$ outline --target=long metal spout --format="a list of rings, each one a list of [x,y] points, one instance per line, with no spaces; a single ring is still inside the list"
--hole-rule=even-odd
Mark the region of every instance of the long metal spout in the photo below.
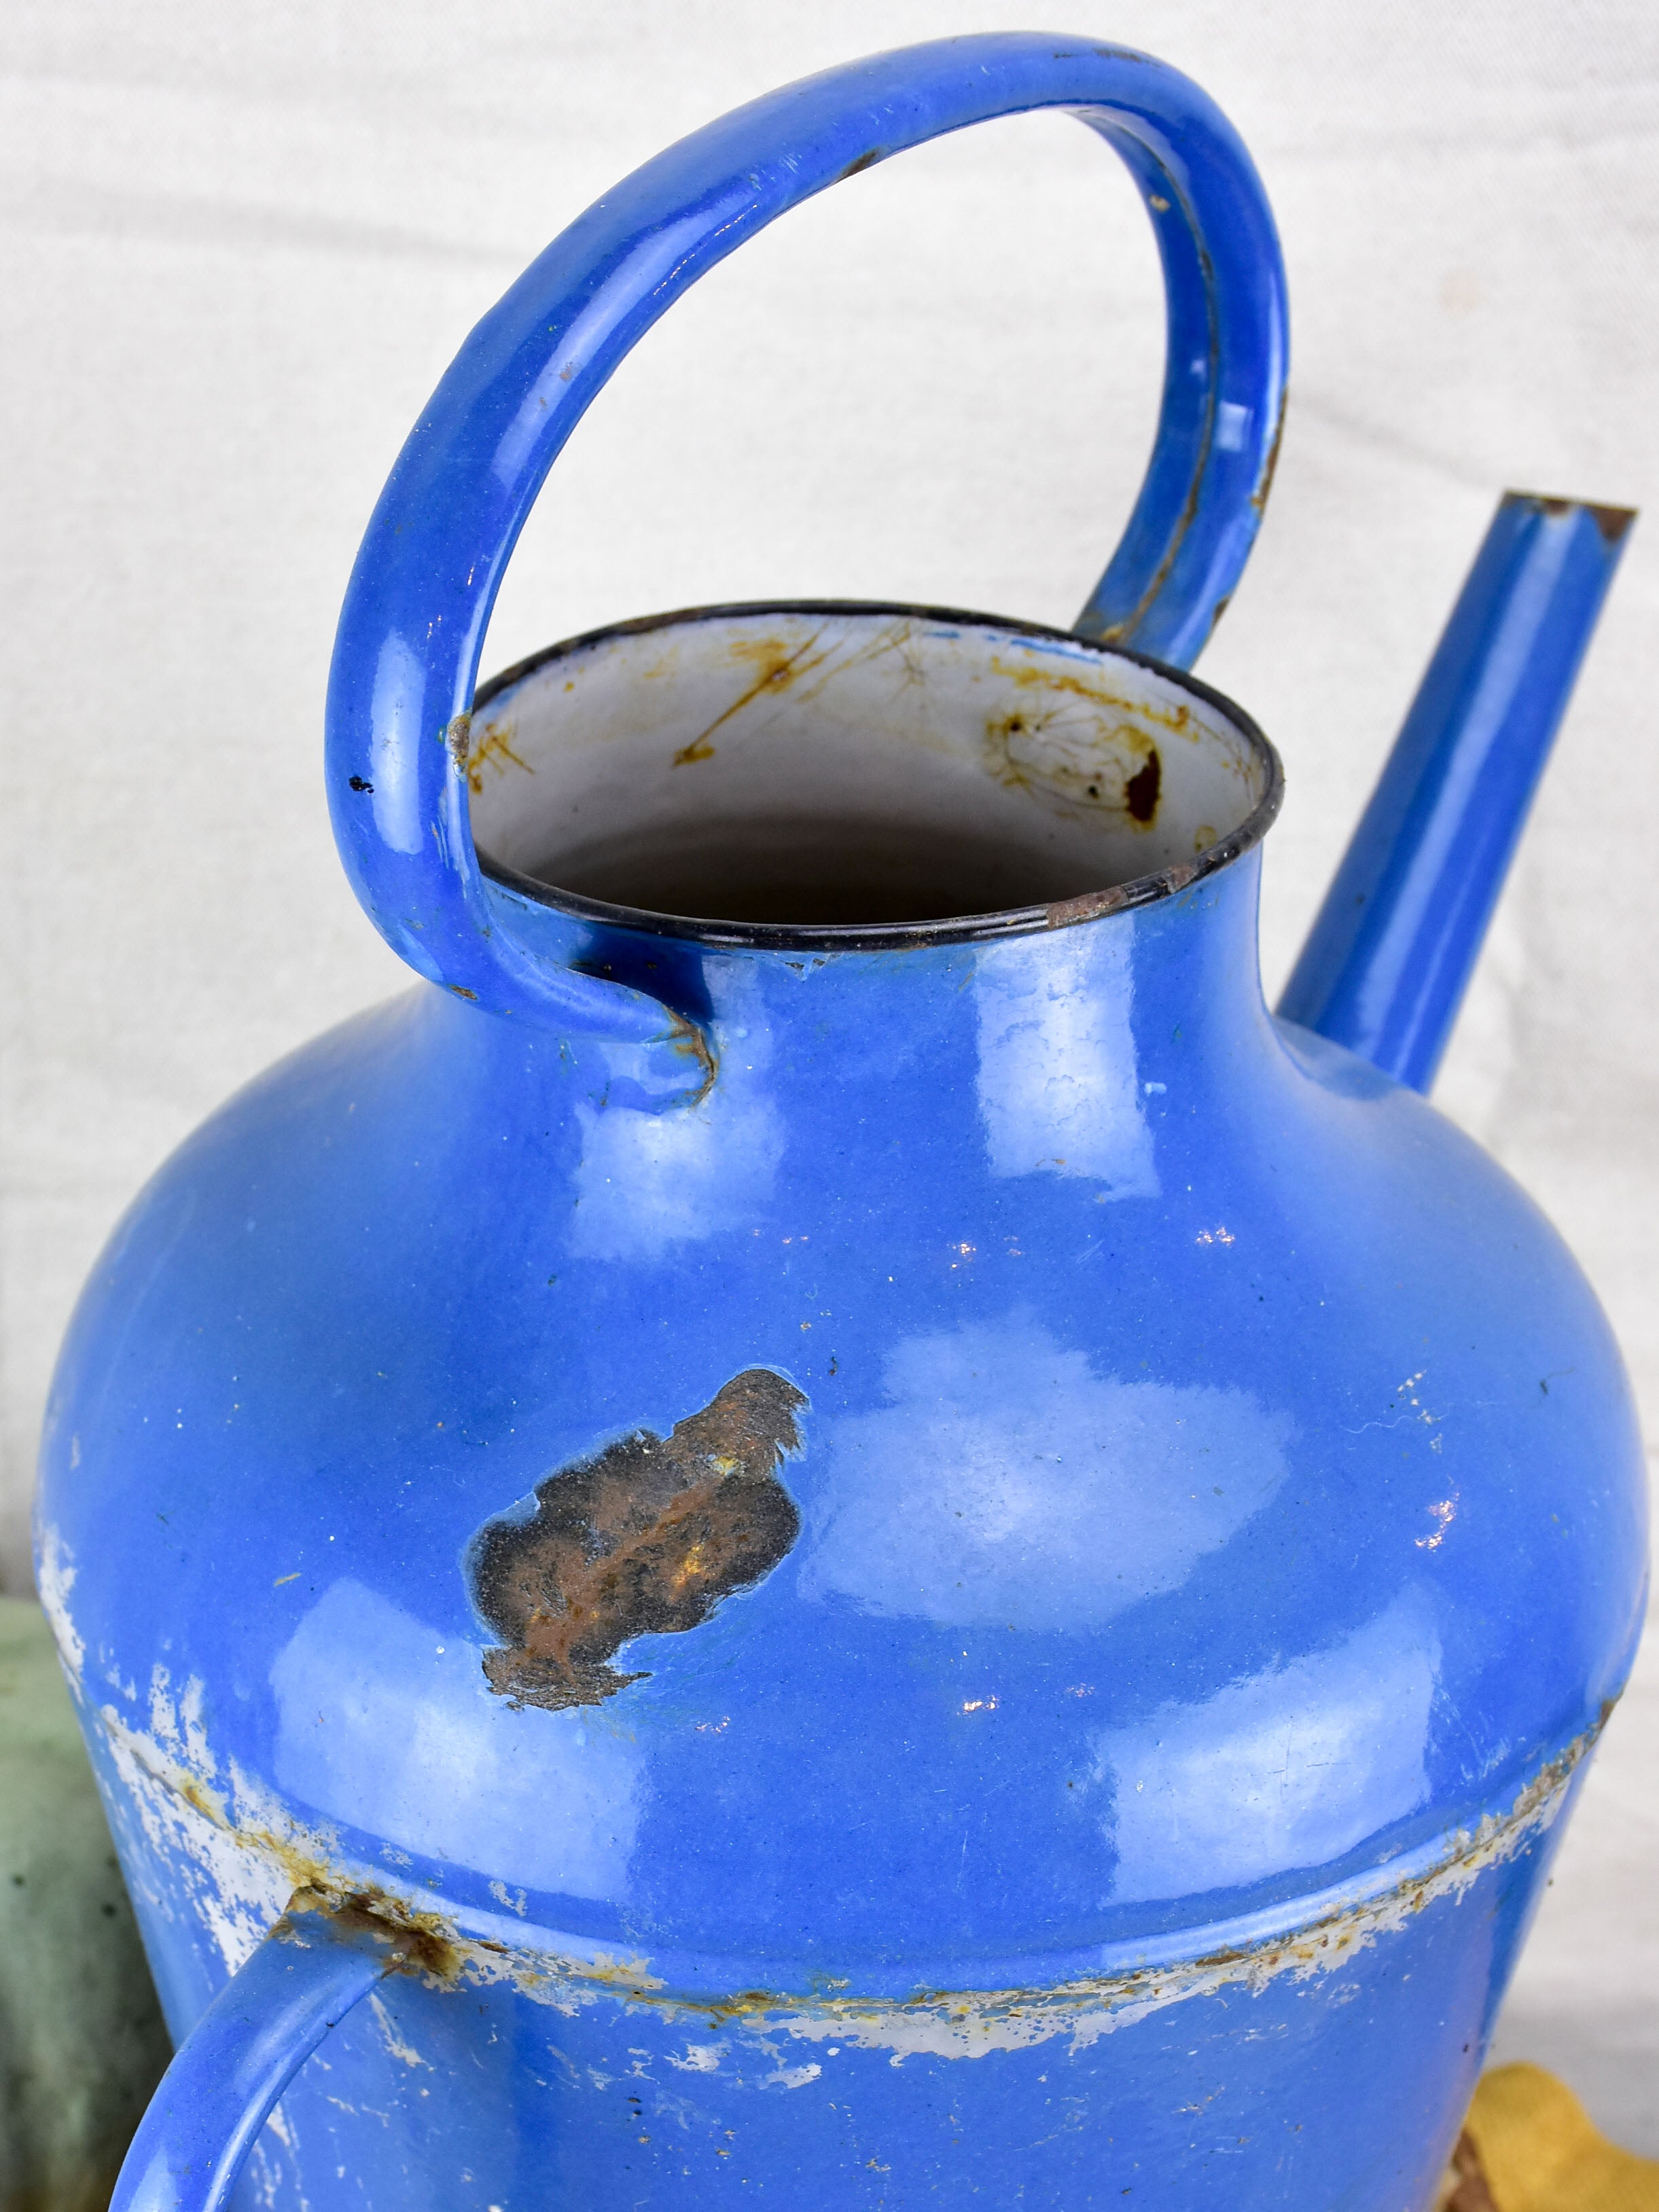
[[[1506,492],[1279,1003],[1279,1014],[1356,1051],[1402,1083],[1425,1092],[1432,1082],[1635,511]]]

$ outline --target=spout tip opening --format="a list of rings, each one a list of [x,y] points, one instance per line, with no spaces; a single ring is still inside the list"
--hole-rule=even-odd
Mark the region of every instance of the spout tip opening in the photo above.
[[[1554,518],[1581,512],[1591,517],[1604,542],[1610,545],[1619,545],[1638,518],[1638,509],[1510,489],[1505,490],[1500,503],[1502,507],[1527,506]]]

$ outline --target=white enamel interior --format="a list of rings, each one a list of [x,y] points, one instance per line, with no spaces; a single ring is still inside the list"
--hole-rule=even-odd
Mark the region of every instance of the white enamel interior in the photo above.
[[[1188,860],[1237,829],[1265,794],[1270,771],[1261,753],[1218,708],[1130,659],[1067,641],[933,617],[853,608],[824,612],[758,610],[703,616],[600,637],[555,655],[515,679],[474,714],[469,764],[473,830],[481,853],[540,884],[596,899],[708,921],[828,926],[946,920],[1077,897]]]

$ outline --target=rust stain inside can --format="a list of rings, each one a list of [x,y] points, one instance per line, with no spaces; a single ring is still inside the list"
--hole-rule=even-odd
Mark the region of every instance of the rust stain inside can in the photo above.
[[[1133,819],[1144,825],[1150,825],[1156,817],[1161,783],[1161,761],[1156,746],[1150,748],[1144,767],[1126,781],[1124,789],[1125,805]]]
[[[556,1471],[537,1486],[532,1516],[488,1522],[473,1545],[470,1565],[474,1602],[502,1644],[484,1655],[489,1687],[514,1703],[556,1709],[598,1704],[645,1674],[618,1671],[607,1662],[623,1644],[637,1635],[688,1631],[706,1620],[724,1598],[764,1578],[792,1547],[800,1530],[799,1510],[777,1475],[783,1457],[801,1449],[796,1414],[809,1401],[778,1372],[757,1366],[735,1376],[703,1408],[677,1424],[666,1438],[642,1428],[586,1460]]]

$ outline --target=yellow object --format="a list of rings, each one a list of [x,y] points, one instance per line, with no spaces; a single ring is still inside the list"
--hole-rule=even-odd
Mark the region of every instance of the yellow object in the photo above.
[[[1448,2203],[1459,2212],[1659,2212],[1659,2164],[1616,2148],[1599,2133],[1572,2093],[1547,2072],[1528,2063],[1497,2068],[1482,2077],[1472,2103],[1459,2152],[1460,2183]]]

